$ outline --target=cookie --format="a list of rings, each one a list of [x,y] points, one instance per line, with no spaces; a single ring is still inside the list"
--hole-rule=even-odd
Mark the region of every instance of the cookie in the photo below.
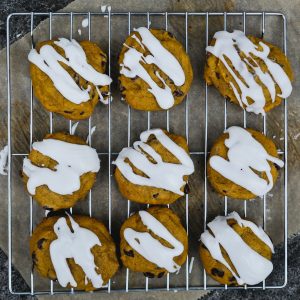
[[[213,85],[220,91],[221,95],[229,100],[233,103],[238,105],[250,112],[258,113],[264,114],[280,104],[284,98],[288,97],[291,93],[292,89],[291,81],[293,80],[293,73],[289,61],[282,51],[277,47],[259,38],[252,36],[246,36],[242,31],[234,30],[232,33],[225,31],[216,32],[210,44],[207,48],[207,59],[204,74],[204,78],[208,85]]]
[[[157,204],[166,204],[174,202],[185,194],[189,192],[188,182],[188,176],[194,172],[194,166],[189,154],[188,146],[185,138],[181,136],[175,135],[161,129],[153,129],[141,133],[140,140],[134,143],[132,148],[124,148],[113,163],[116,165],[115,178],[119,189],[124,198],[140,203]]]
[[[238,213],[234,212],[226,216],[219,216],[211,222],[207,224],[208,228],[201,236],[201,242],[199,250],[200,257],[207,274],[219,283],[233,286],[246,284],[253,285],[260,283],[267,278],[273,269],[273,265],[271,259],[274,252],[273,244],[267,234],[259,227],[251,221],[241,219]]]
[[[99,100],[107,104],[108,99],[109,85],[112,81],[110,77],[104,74],[106,68],[107,58],[106,54],[102,51],[98,45],[90,41],[84,41],[78,42],[60,37],[58,40],[50,40],[38,43],[35,49],[31,50],[28,56],[30,63],[30,73],[35,97],[39,100],[46,110],[57,113],[71,120],[81,120],[90,117]]]
[[[210,182],[213,187],[219,194],[236,199],[252,199],[258,196],[262,196],[271,190],[278,177],[278,172],[277,168],[283,167],[284,163],[279,159],[276,147],[272,140],[271,140],[261,133],[252,129],[245,129],[236,126],[232,126],[225,131],[215,142],[211,150],[207,165],[207,175]]]
[[[124,266],[135,272],[142,272],[147,277],[151,278],[156,277],[160,278],[169,272],[178,272],[182,264],[186,261],[188,250],[188,241],[187,234],[181,223],[179,217],[169,208],[157,206],[153,206],[145,210],[137,212],[130,216],[123,224],[120,231],[121,240],[120,245],[121,259]]]
[[[183,101],[189,90],[193,79],[193,73],[190,60],[184,48],[171,33],[161,29],[149,29],[141,27],[134,30],[126,40],[119,56],[120,72],[119,80],[122,97],[130,106],[137,110],[154,111],[168,109],[179,104]]]
[[[71,207],[79,200],[83,200],[96,181],[96,175],[100,168],[100,162],[96,150],[87,145],[85,141],[77,136],[66,134],[60,132],[46,135],[43,141],[33,143],[31,153],[30,151],[28,158],[24,158],[22,176],[23,180],[30,195],[44,208],[48,210],[57,210]]]
[[[89,217],[80,215],[76,216],[68,216],[54,216],[46,218],[35,228],[30,240],[30,253],[32,257],[33,267],[40,275],[55,281],[57,280],[61,286],[81,290],[91,291],[105,286],[110,278],[117,272],[119,266],[116,254],[116,248],[113,240],[105,226],[97,220]]]

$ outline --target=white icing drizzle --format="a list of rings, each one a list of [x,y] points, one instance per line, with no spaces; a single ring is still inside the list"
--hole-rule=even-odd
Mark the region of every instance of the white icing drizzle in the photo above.
[[[185,75],[183,69],[178,61],[160,42],[150,31],[150,30],[144,27],[141,27],[134,30],[140,34],[141,40],[135,35],[131,36],[140,44],[143,49],[147,48],[151,54],[145,56],[134,48],[129,47],[128,51],[125,52],[123,61],[121,67],[120,73],[127,77],[132,78],[137,76],[144,80],[149,86],[149,92],[153,94],[159,106],[164,109],[168,109],[174,105],[174,97],[170,88],[162,78],[158,71],[155,73],[165,87],[162,88],[153,80],[144,67],[143,64],[154,64],[174,82],[176,86],[182,86],[185,81]]]
[[[88,18],[84,18],[82,21],[82,27],[84,28],[88,27],[89,23],[89,22]]]
[[[7,172],[8,154],[8,145],[6,145],[0,152],[0,173],[1,175],[5,175],[9,174]]]
[[[32,148],[38,151],[44,155],[50,157],[58,163],[54,170],[43,167],[34,166],[29,159],[25,158],[23,162],[23,171],[28,177],[27,188],[30,194],[34,195],[37,187],[43,185],[47,185],[50,190],[59,194],[64,195],[71,194],[80,188],[80,176],[88,172],[98,172],[100,168],[100,162],[96,150],[87,145],[81,145],[69,143],[54,139],[45,139],[42,141],[33,143]]]
[[[89,133],[86,139],[86,143],[89,143],[90,139],[92,138],[92,136],[94,133],[96,129],[96,126],[93,126],[91,129],[90,135]]]
[[[207,224],[208,228],[211,230],[212,234],[207,230],[201,235],[201,241],[209,251],[213,258],[226,266],[232,273],[239,285],[246,284],[254,285],[264,280],[273,270],[273,266],[272,262],[260,255],[244,242],[244,240],[227,224],[227,220],[234,218],[241,227],[249,227],[255,235],[267,245],[271,250],[274,253],[273,245],[270,239],[261,227],[257,227],[257,225],[252,222],[241,219],[239,215],[235,212],[233,212],[227,216],[218,216],[211,222]],[[223,256],[220,245],[224,248],[237,272],[235,273]]]
[[[119,154],[117,158],[113,163],[117,166],[124,177],[134,184],[161,188],[168,190],[180,195],[185,195],[180,189],[187,183],[183,180],[183,176],[192,174],[194,171],[194,167],[193,162],[185,150],[172,141],[161,129],[153,129],[141,133],[140,138],[141,141],[138,141],[133,144],[133,148],[124,148]],[[150,135],[154,135],[159,142],[179,160],[180,164],[168,163],[164,162],[159,154],[150,146],[146,143]],[[128,158],[133,165],[147,175],[147,177],[145,177],[135,174],[129,164],[124,161]],[[151,163],[145,155],[145,153],[152,157],[156,163]]]
[[[167,247],[161,244],[158,240],[154,238],[147,232],[138,232],[129,227],[124,230],[124,235],[125,239],[130,246],[147,260],[152,262],[158,266],[165,269],[169,272],[179,272],[180,266],[174,262],[174,258],[178,256],[183,252],[184,248],[183,244],[174,237],[168,230],[165,226],[149,213],[146,211],[139,211],[139,215],[143,224],[156,235],[160,237],[169,243],[173,247],[171,248]]]
[[[229,134],[229,138],[225,140],[225,145],[228,149],[228,160],[216,155],[212,156],[209,161],[210,166],[224,177],[241,186],[258,196],[262,196],[272,189],[273,185],[273,178],[271,172],[271,168],[268,161],[275,163],[280,167],[283,167],[284,163],[279,159],[268,154],[264,147],[255,139],[252,136],[250,132],[240,127],[233,126],[224,131]],[[268,181],[262,178],[253,171],[253,170],[266,173]]]
[[[77,127],[79,124],[79,122],[77,122],[72,125],[70,134],[73,135],[75,134]]]
[[[110,77],[95,70],[87,61],[86,55],[80,44],[74,39],[70,40],[63,38],[59,38],[59,40],[54,43],[64,50],[66,58],[62,57],[51,45],[45,45],[41,47],[39,53],[34,49],[31,50],[28,56],[29,61],[37,66],[41,70],[48,75],[59,92],[67,99],[75,104],[79,104],[90,100],[89,92],[90,90],[90,86],[85,90],[79,87],[67,71],[58,63],[61,62],[72,68],[75,72],[81,76],[86,80],[92,83],[96,86],[103,86],[108,85],[113,81]]]
[[[262,42],[258,44],[264,49],[259,52],[258,47],[241,31],[235,29],[232,33],[225,31],[216,32],[214,36],[215,41],[215,45],[206,47],[206,50],[219,58],[233,77],[239,88],[239,91],[231,81],[230,84],[241,107],[246,106],[246,110],[250,112],[265,114],[264,108],[266,99],[265,98],[262,87],[255,81],[255,76],[257,76],[268,90],[271,96],[272,101],[274,102],[276,95],[275,85],[277,84],[282,92],[276,96],[284,98],[288,97],[291,93],[292,89],[291,82],[287,75],[281,66],[268,58],[270,52],[270,48]],[[251,55],[253,55],[263,60],[268,68],[268,72],[263,72]],[[238,51],[242,52],[248,57],[243,60],[241,58]],[[229,59],[235,69],[230,67],[225,58]],[[250,97],[255,103],[249,104],[247,97]],[[237,72],[244,81],[244,82],[234,73]],[[250,69],[254,73],[254,75],[248,70],[247,65]]]
[[[50,243],[50,254],[57,278],[61,286],[65,287],[69,284],[73,287],[77,287],[77,283],[74,278],[68,265],[67,259],[73,258],[76,264],[77,264],[81,267],[85,274],[85,285],[88,284],[89,279],[92,283],[93,287],[97,288],[101,288],[103,284],[102,276],[95,271],[99,268],[95,264],[93,255],[91,249],[96,245],[101,246],[101,243],[97,235],[91,231],[85,228],[79,226],[71,216],[69,216],[70,222],[71,222],[72,232],[68,225],[65,217],[59,218],[54,225],[54,231],[58,238]]]

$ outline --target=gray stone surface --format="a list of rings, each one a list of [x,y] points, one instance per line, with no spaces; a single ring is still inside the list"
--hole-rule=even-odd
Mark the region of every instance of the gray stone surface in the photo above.
[[[297,17],[300,1],[295,1],[291,4],[281,1],[265,1],[260,2],[228,1],[161,1],[159,7],[160,11],[197,11],[282,10],[287,15],[289,28],[288,53],[297,78],[299,71],[299,52],[296,47],[299,36],[299,21]],[[29,113],[29,81],[26,55],[30,48],[30,40],[28,35],[11,45],[13,91],[12,95],[13,111],[13,152],[28,153],[29,131],[28,123]],[[189,50],[194,68],[195,80],[189,97],[190,117],[190,146],[192,151],[202,151],[204,144],[204,84],[202,79],[205,41],[204,29],[205,23],[204,18],[189,17]],[[28,253],[28,244],[29,224],[28,220],[29,202],[17,173],[21,167],[22,156],[13,160],[13,235],[14,263],[27,282],[29,282],[30,260]],[[296,139],[299,129],[298,113],[300,104],[297,98],[299,91],[299,81],[295,81],[293,94],[289,99],[289,191],[290,195],[289,212],[290,218],[289,233],[299,232],[299,208],[300,204],[298,200],[299,154],[298,150],[300,137]],[[201,267],[197,254],[197,241],[203,227],[203,157],[195,157],[196,172],[191,181],[192,194],[189,201],[190,221],[189,231],[190,235],[190,256],[196,256],[193,272],[190,277],[190,285],[202,284],[202,274]],[[283,239],[283,207],[282,203],[283,187],[283,174],[267,201],[268,210],[266,227],[275,243],[280,243]],[[112,151],[119,151],[127,142],[127,108],[119,99],[116,79],[112,87],[114,99],[112,106]],[[107,181],[107,160],[102,157],[103,166],[93,193],[94,198],[93,203],[94,216],[98,217],[108,224]],[[209,93],[209,147],[223,129],[223,103],[217,92],[211,87]],[[107,151],[107,107],[99,105],[92,119],[93,124],[98,126],[93,138],[93,145],[101,152]],[[115,16],[112,20],[112,76],[117,78],[117,56],[128,29],[126,21]],[[113,181],[112,192],[113,199],[112,206],[113,215],[112,232],[117,242],[119,227],[126,217],[127,203],[120,196]],[[274,140],[279,148],[283,149],[282,114],[282,107],[268,114],[267,124],[269,136],[277,136]],[[115,11],[134,11],[157,10],[156,1],[129,1],[125,2],[116,0],[109,2]],[[48,115],[39,104],[34,102],[34,140],[39,139],[49,130]],[[100,44],[107,52],[107,18],[92,18],[92,39]],[[93,0],[89,1],[77,0],[70,4],[65,11],[97,11],[104,2]],[[184,104],[171,111],[171,130],[184,135]],[[147,127],[146,114],[142,112],[132,112],[132,142],[136,139],[139,133]],[[267,16],[265,39],[281,46],[281,28]],[[219,198],[209,188],[208,199],[208,219],[223,212],[223,199]],[[6,213],[6,197],[2,197],[4,209],[0,211],[0,246],[7,252]],[[169,30],[175,33],[178,39],[184,42],[184,18],[177,19],[169,17]],[[262,220],[262,202],[258,199],[248,204],[248,216],[261,224]],[[70,35],[66,20],[53,18],[53,36]],[[238,107],[228,105],[228,125],[241,124],[242,114]],[[0,90],[1,128],[6,128],[6,88]],[[39,25],[34,34],[35,41],[47,38],[48,34],[47,19]],[[247,18],[248,33],[260,35],[260,19]],[[155,113],[152,116],[152,127],[165,126],[165,114]],[[223,27],[223,18],[214,18],[210,23],[210,35]],[[262,129],[262,118],[251,115],[248,119],[248,125],[257,129]],[[54,130],[68,129],[68,123],[60,117],[54,116]],[[176,202],[172,207],[185,220],[185,200]],[[117,274],[113,288],[125,286],[124,269]],[[74,38],[87,38],[87,31],[83,30],[82,36],[78,37],[77,30],[83,17],[77,17],[74,21]],[[34,226],[39,223],[44,212],[34,203]],[[144,283],[144,279],[137,275],[130,275],[130,288]],[[193,299],[201,296],[201,292],[195,293],[177,293],[170,296]],[[229,210],[236,210],[243,213],[243,204],[239,202],[229,201]],[[242,28],[241,20],[228,18],[228,28]],[[146,18],[132,18],[132,27],[146,25]],[[36,275],[36,288],[47,288],[49,283]],[[184,279],[183,271],[179,276],[171,279],[171,286],[179,286]],[[151,18],[152,26],[161,27],[165,25],[162,17]],[[84,137],[87,133],[87,122],[81,122],[77,132]],[[87,214],[87,202],[76,206],[75,210]],[[6,131],[0,130],[0,145],[4,145],[6,140]],[[0,178],[1,191],[6,192],[6,178]],[[163,281],[155,282],[150,280],[150,285],[166,285]],[[0,64],[0,73],[5,75],[5,64]],[[0,86],[5,87],[5,77],[1,75]],[[5,51],[1,51],[0,56],[2,62],[5,58]],[[133,204],[131,210],[137,210],[140,206]],[[161,297],[160,293],[152,297]],[[282,278],[274,278],[281,282]],[[114,30],[117,25],[119,30]]]

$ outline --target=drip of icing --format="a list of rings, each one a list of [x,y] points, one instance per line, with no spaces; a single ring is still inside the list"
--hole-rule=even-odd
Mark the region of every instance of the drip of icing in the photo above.
[[[145,27],[141,27],[134,30],[140,34],[141,40],[135,35],[131,36],[141,45],[143,49],[147,48],[151,53],[145,57],[142,53],[133,48],[128,47],[129,49],[124,55],[123,63],[121,65],[121,69],[120,73],[127,77],[132,78],[137,76],[144,80],[150,87],[149,92],[151,92],[156,99],[159,106],[164,109],[168,109],[174,105],[174,97],[171,90],[162,78],[157,71],[156,75],[160,80],[164,87],[162,88],[153,80],[141,63],[148,64],[154,64],[163,72],[178,86],[184,85],[185,79],[185,74],[179,62],[167,49],[163,47],[159,40]]]
[[[169,272],[179,272],[180,266],[174,262],[174,257],[180,256],[184,249],[183,244],[174,237],[168,230],[165,226],[149,213],[146,211],[139,211],[139,215],[143,224],[156,235],[160,237],[169,243],[173,247],[171,248],[167,247],[161,244],[158,240],[154,238],[147,232],[138,232],[129,227],[124,230],[124,235],[125,239],[130,246],[141,255],[146,259],[154,263],[158,266],[165,269]]]
[[[86,143],[89,143],[90,139],[91,141],[92,136],[94,133],[96,129],[96,126],[93,126],[91,129],[90,135],[89,133],[86,139]]]
[[[185,150],[172,141],[161,129],[153,129],[141,133],[140,137],[141,141],[136,142],[133,144],[133,148],[124,148],[119,154],[117,158],[113,163],[117,166],[120,171],[125,178],[134,184],[161,188],[168,190],[180,195],[185,195],[180,189],[187,183],[183,180],[183,176],[192,174],[194,171],[194,167],[193,162]],[[168,163],[164,162],[159,154],[150,146],[146,143],[150,135],[154,135],[159,142],[171,153],[179,160],[180,164]],[[135,174],[129,164],[124,161],[128,158],[133,165],[147,175],[147,177],[145,177]],[[146,156],[145,153],[152,157],[156,163],[150,162]]]
[[[229,134],[229,138],[225,140],[225,145],[228,149],[228,161],[221,157],[216,155],[212,156],[209,161],[211,167],[226,178],[248,190],[258,196],[262,196],[272,189],[273,185],[273,178],[271,172],[271,168],[268,161],[275,163],[280,167],[283,167],[284,163],[279,159],[268,154],[264,147],[256,140],[252,136],[248,131],[240,127],[233,126],[224,131]],[[260,172],[265,172],[268,178],[268,182],[255,173],[253,170]]]
[[[99,268],[95,264],[93,255],[91,249],[96,245],[101,246],[101,242],[95,233],[85,228],[79,226],[70,215],[69,217],[71,224],[72,232],[68,225],[65,217],[59,218],[54,225],[54,231],[58,238],[50,243],[50,254],[57,278],[61,286],[65,287],[69,284],[74,287],[78,286],[72,274],[67,262],[67,259],[73,258],[76,264],[80,266],[86,275],[85,280],[86,285],[90,279],[94,288],[101,288],[103,284],[102,276],[95,271]]]
[[[86,18],[82,20],[82,27],[84,28],[88,27],[89,23],[89,22],[88,18]]]
[[[95,70],[87,61],[86,55],[80,44],[74,39],[70,40],[63,38],[59,38],[59,40],[54,43],[64,50],[66,58],[62,57],[51,45],[45,45],[41,47],[39,53],[34,49],[31,50],[28,56],[29,61],[34,64],[45,73],[49,76],[57,90],[67,99],[75,104],[79,104],[90,100],[89,89],[85,90],[79,87],[67,71],[58,63],[61,62],[72,68],[75,72],[81,76],[86,80],[94,84],[95,86],[100,85],[100,86],[109,85],[112,81],[110,77]]]
[[[79,123],[80,122],[77,122],[72,125],[70,134],[73,135],[75,134],[77,127]]]
[[[268,58],[270,52],[270,48],[262,42],[259,43],[263,50],[259,51],[257,46],[250,40],[247,37],[242,31],[234,30],[232,33],[225,31],[216,32],[214,36],[215,41],[215,45],[206,47],[206,50],[219,58],[233,77],[239,88],[239,91],[231,81],[230,84],[241,107],[246,106],[246,110],[250,112],[265,114],[264,109],[266,99],[265,98],[262,87],[255,81],[255,76],[248,70],[247,65],[262,82],[269,92],[272,100],[274,102],[276,95],[276,83],[282,92],[276,96],[284,98],[288,97],[291,93],[292,89],[291,82],[287,75],[281,66]],[[268,72],[264,72],[250,55],[253,55],[263,60],[268,68]],[[242,52],[248,57],[242,60],[239,54],[239,50]],[[233,68],[229,66],[229,65],[225,58],[229,59],[233,66]],[[247,97],[250,97],[254,102],[249,104]],[[235,72],[239,73],[238,77]]]
[[[201,235],[201,241],[209,251],[213,258],[226,266],[232,273],[239,285],[246,284],[254,285],[264,280],[273,270],[273,266],[272,262],[260,255],[244,242],[244,240],[227,224],[227,220],[234,218],[241,227],[249,227],[257,237],[270,247],[271,251],[274,253],[273,245],[270,239],[261,227],[257,227],[254,223],[242,219],[235,211],[227,216],[218,216],[211,222],[207,224],[208,228],[211,230],[212,234],[207,230]],[[237,272],[236,274],[223,256],[220,245],[224,248]]]
[[[80,176],[88,172],[98,172],[100,168],[100,162],[96,150],[87,145],[81,145],[69,143],[54,139],[45,139],[42,141],[33,143],[32,148],[46,156],[50,157],[58,163],[54,170],[33,165],[29,159],[25,157],[23,164],[23,171],[28,177],[27,188],[30,194],[34,195],[37,187],[43,185],[47,185],[50,190],[59,194],[64,195],[71,194],[80,188]]]
[[[8,174],[7,171],[8,153],[8,145],[6,145],[0,152],[0,174],[2,175],[6,175]]]

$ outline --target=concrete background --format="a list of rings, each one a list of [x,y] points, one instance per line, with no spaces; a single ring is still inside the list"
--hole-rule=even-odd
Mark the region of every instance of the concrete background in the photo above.
[[[300,1],[265,1],[168,1],[109,1],[113,11],[262,11],[282,11],[288,17],[288,56],[293,66],[295,77],[293,93],[288,99],[289,115],[289,234],[297,233],[300,226],[298,192],[299,164],[299,122],[297,116],[300,107],[297,95],[299,91],[299,51],[296,47],[299,37],[299,21],[297,17]],[[24,22],[21,28],[17,20],[12,23],[16,31],[12,32],[16,41],[11,45],[13,122],[13,151],[27,154],[29,142],[29,80],[26,56],[30,48],[30,39],[27,33],[29,19]],[[190,17],[188,30],[189,38],[189,53],[191,57],[195,75],[195,79],[189,97],[190,119],[189,123],[190,147],[192,151],[202,151],[204,147],[204,83],[202,78],[204,61],[205,33],[205,18]],[[13,262],[26,281],[30,283],[30,259],[28,253],[29,217],[29,201],[17,172],[21,167],[22,157],[17,157],[13,162]],[[202,285],[202,270],[197,254],[198,238],[203,229],[203,156],[194,157],[196,171],[190,183],[192,192],[189,202],[190,220],[189,230],[190,244],[190,257],[195,256],[195,263],[190,279],[190,285]],[[276,244],[283,241],[283,172],[273,191],[267,196],[267,212],[266,229]],[[119,101],[116,79],[112,87],[114,100],[112,104],[112,151],[118,151],[127,144],[127,107]],[[93,193],[93,215],[108,223],[107,186],[107,160],[103,156],[102,161],[103,166]],[[224,120],[222,100],[214,88],[209,88],[209,108],[208,147],[213,141],[222,131]],[[112,20],[112,76],[117,78],[117,56],[128,31],[127,20],[115,17]],[[93,145],[101,152],[107,151],[107,108],[99,104],[92,119],[93,124],[98,126],[93,138]],[[1,66],[0,93],[1,124],[0,139],[0,146],[6,144],[6,101],[5,48],[0,53]],[[128,203],[121,198],[113,183],[113,197],[112,208],[113,214],[112,233],[117,242],[119,227],[126,217]],[[282,113],[283,106],[268,114],[267,122],[268,135],[273,138],[279,149],[283,149]],[[0,247],[7,253],[7,211],[6,198],[7,178],[1,177],[0,182],[2,194],[2,208],[0,212]],[[40,139],[49,131],[48,115],[36,101],[34,107],[34,140]],[[98,42],[104,50],[108,51],[107,28],[107,18],[92,18],[92,40]],[[267,17],[265,39],[281,46],[282,42],[281,28],[279,21]],[[185,132],[184,119],[185,108],[183,104],[171,111],[170,131],[181,134]],[[67,11],[99,11],[101,5],[109,3],[94,0],[88,1],[76,0],[63,9]],[[223,199],[218,196],[208,187],[208,219],[224,212]],[[138,138],[139,133],[147,127],[146,114],[141,112],[132,112],[132,123],[131,142]],[[147,293],[147,299],[167,297],[182,299],[193,299],[198,298],[205,293],[200,292],[156,293]],[[169,30],[173,32],[180,41],[185,42],[184,19],[169,17]],[[248,204],[248,216],[262,225],[262,202],[258,199]],[[64,19],[53,18],[53,36],[69,36],[69,27]],[[228,125],[242,125],[242,113],[239,108],[228,104]],[[48,22],[36,19],[34,25],[38,25],[34,32],[34,41],[48,38]],[[247,22],[247,32],[261,36],[261,19],[248,17]],[[152,127],[165,127],[166,121],[164,113],[153,113],[151,119]],[[84,17],[74,18],[73,34],[75,38],[82,39],[87,38],[87,30],[82,28],[82,37],[77,32]],[[209,34],[210,38],[215,31],[223,28],[223,18],[210,18]],[[249,115],[248,125],[261,131],[263,122],[260,117]],[[171,206],[185,221],[185,200],[181,200]],[[60,117],[54,116],[54,130],[66,130],[69,124]],[[123,269],[115,278],[113,288],[124,288],[125,280]],[[130,287],[142,285],[145,280],[141,275],[130,275]],[[244,213],[243,203],[229,200],[228,209]],[[171,278],[171,286],[181,286],[185,279],[184,266],[181,275]],[[242,19],[228,18],[228,29],[242,28]],[[43,210],[34,203],[34,226],[39,223],[43,215]],[[49,288],[48,282],[35,275],[36,288]],[[151,27],[164,27],[164,19],[160,17],[153,17]],[[83,136],[87,135],[87,122],[80,122],[77,133]],[[132,18],[132,26],[146,26],[146,18]],[[56,9],[52,1],[42,1],[43,5],[38,10]],[[76,206],[75,211],[87,214],[87,202]],[[146,294],[122,295],[121,298],[139,299]],[[150,286],[165,286],[165,281],[150,280]],[[270,279],[270,283],[281,283],[282,273]],[[132,210],[139,210],[142,206],[132,204]],[[114,296],[103,296],[112,299],[121,297],[118,293]],[[278,260],[277,271],[282,261]],[[14,11],[14,5],[10,4],[10,9]],[[17,11],[23,10],[21,5]]]

